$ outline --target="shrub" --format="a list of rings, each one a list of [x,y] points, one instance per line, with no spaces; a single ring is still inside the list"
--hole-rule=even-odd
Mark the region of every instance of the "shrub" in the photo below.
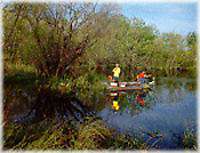
[[[187,129],[184,133],[183,140],[183,144],[185,149],[192,149],[196,150],[197,148],[197,138],[195,134],[190,130]]]
[[[76,149],[98,149],[103,148],[103,144],[110,136],[111,138],[111,131],[106,126],[102,120],[98,120],[92,121],[90,118],[90,120],[85,123],[86,124],[81,125],[77,140],[74,147]]]

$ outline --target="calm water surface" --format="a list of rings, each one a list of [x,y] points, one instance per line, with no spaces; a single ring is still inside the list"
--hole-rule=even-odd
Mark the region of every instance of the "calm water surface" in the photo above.
[[[145,99],[145,107],[135,107],[133,102],[135,94],[134,92],[125,93],[121,96],[119,100],[120,109],[117,113],[113,112],[111,106],[112,102],[108,96],[105,100],[105,93],[100,93],[100,98],[96,98],[94,105],[98,111],[97,115],[101,117],[106,123],[110,127],[115,129],[119,132],[131,135],[137,136],[143,139],[151,146],[165,149],[174,148],[183,148],[181,139],[183,136],[185,130],[187,129],[196,133],[197,119],[197,111],[196,84],[196,80],[189,79],[185,78],[162,78],[156,82],[156,84],[153,89],[153,91],[149,92]],[[11,87],[7,87],[5,90],[6,95],[4,98],[4,102],[8,102],[4,109],[10,108],[11,112],[8,118],[12,119],[17,117],[22,116],[28,112],[31,105],[31,101],[34,101],[34,96],[29,96],[33,94],[24,91],[20,91]],[[102,101],[97,99],[104,99],[104,103]]]
[[[150,101],[148,100],[148,107],[134,109],[131,107],[126,107],[124,110],[121,106],[121,110],[116,113],[111,109],[111,105],[106,105],[103,109],[99,111],[98,115],[106,122],[108,126],[114,128],[120,132],[125,133],[131,135],[136,135],[143,139],[150,144],[156,141],[157,147],[160,148],[182,148],[182,144],[181,139],[185,130],[188,129],[196,133],[197,119],[197,111],[196,107],[197,103],[196,92],[196,84],[195,80],[189,80],[184,78],[178,79],[170,78],[164,78],[158,81],[153,90]],[[123,106],[126,100],[120,100],[119,105]],[[153,140],[151,133],[157,133]]]

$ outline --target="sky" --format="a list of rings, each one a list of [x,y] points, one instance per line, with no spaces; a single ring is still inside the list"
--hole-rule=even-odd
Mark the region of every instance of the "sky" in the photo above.
[[[132,18],[137,17],[142,19],[148,24],[156,26],[157,29],[162,33],[169,32],[173,32],[178,33],[183,35],[187,35],[189,32],[193,32],[193,31],[197,32],[197,21],[198,9],[197,11],[198,4],[193,2],[193,3],[186,2],[184,3],[126,3],[122,4],[122,14],[129,18]]]

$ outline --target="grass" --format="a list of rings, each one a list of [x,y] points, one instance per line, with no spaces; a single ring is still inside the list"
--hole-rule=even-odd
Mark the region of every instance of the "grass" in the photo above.
[[[187,129],[184,133],[183,140],[182,138],[184,149],[188,149],[197,150],[197,135],[193,132],[192,131]]]
[[[29,65],[19,64],[6,63],[4,67],[4,86],[6,83],[6,85],[10,84],[11,85],[20,86],[24,88],[31,88],[36,85],[36,84],[38,80],[42,80],[45,78],[42,78],[36,75],[36,71],[34,67]]]
[[[24,150],[40,149],[44,150],[49,149],[66,149],[70,150],[74,149],[79,150],[84,150],[107,149],[111,150],[118,149],[124,149],[128,150],[135,149],[145,149],[145,143],[139,139],[131,137],[130,136],[117,133],[116,131],[107,127],[105,123],[100,119],[91,117],[86,119],[84,123],[83,123],[78,127],[72,122],[59,122],[59,123],[54,120],[45,120],[37,124],[28,125],[26,126],[10,124],[4,131],[4,138],[3,145],[5,150],[10,149],[26,149]]]
[[[74,135],[75,137],[74,131],[77,131],[71,124],[67,122],[63,122],[59,123],[54,120],[45,120],[41,122],[40,123],[27,125],[25,126],[21,125],[11,124],[4,129],[4,139],[3,143],[4,149],[26,149],[24,150],[40,149],[44,150],[45,149],[59,149],[70,148],[71,146],[71,142]]]
[[[76,140],[74,148],[77,149],[87,149],[91,150],[96,149],[101,149],[116,150],[114,149],[127,150],[144,149],[147,147],[146,146],[145,142],[136,137],[132,137],[128,135],[121,134],[114,130],[106,126],[105,122],[100,119],[91,118],[87,121],[82,125],[81,125],[77,140]]]
[[[93,120],[93,122],[90,118],[90,120],[85,122],[84,124],[80,126],[80,132],[79,130],[77,141],[75,143],[74,148],[77,149],[101,149],[103,148],[103,144],[110,136],[111,138],[111,131],[106,127],[105,123],[101,120]]]

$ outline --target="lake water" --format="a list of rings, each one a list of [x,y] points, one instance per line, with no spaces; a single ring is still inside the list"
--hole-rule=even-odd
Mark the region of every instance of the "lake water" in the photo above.
[[[196,134],[197,118],[197,111],[196,84],[196,80],[191,80],[184,78],[162,78],[162,80],[158,80],[150,96],[146,98],[146,102],[148,106],[140,107],[136,108],[131,107],[131,101],[128,106],[127,98],[130,97],[131,93],[120,99],[119,104],[121,107],[118,112],[114,112],[110,105],[105,105],[105,107],[99,111],[98,115],[106,122],[108,126],[113,128],[122,133],[125,133],[131,135],[136,135],[145,140],[151,147],[151,145],[156,148],[166,149],[183,148],[181,139],[183,136],[184,131],[188,130],[192,131]],[[154,137],[151,135],[154,134]]]
[[[151,92],[149,92],[145,98],[145,105],[144,107],[136,105],[134,101],[135,97],[135,93],[131,92],[127,93],[123,93],[119,98],[119,102],[120,110],[116,112],[113,111],[112,106],[112,101],[108,95],[105,99],[105,93],[101,93],[99,98],[97,96],[95,105],[97,111],[97,115],[103,119],[109,127],[116,129],[119,132],[135,136],[135,135],[143,139],[147,142],[149,146],[153,146],[153,148],[170,149],[179,149],[183,148],[182,139],[184,131],[188,130],[196,134],[197,128],[197,111],[196,84],[196,80],[189,79],[185,78],[163,78],[155,82],[156,84]],[[4,106],[4,110],[8,109],[12,110],[8,117],[12,120],[26,114],[31,106],[31,101],[34,101],[35,97],[33,93],[27,91],[16,89],[11,86],[7,86],[4,91],[5,95],[4,99],[4,103],[7,102]],[[99,99],[104,99],[104,103]]]

